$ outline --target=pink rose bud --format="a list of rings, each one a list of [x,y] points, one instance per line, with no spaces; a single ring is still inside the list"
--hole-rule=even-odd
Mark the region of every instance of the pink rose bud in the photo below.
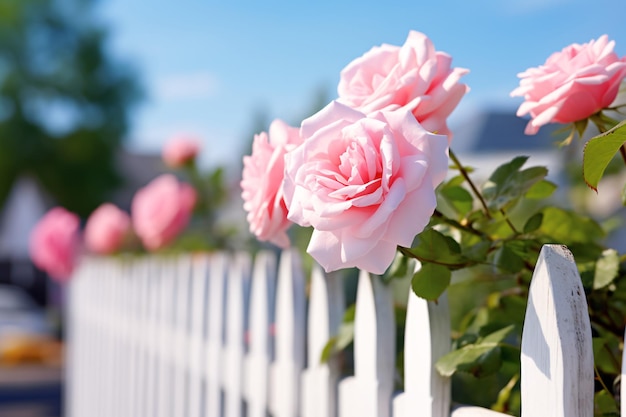
[[[530,113],[531,119],[524,130],[527,135],[536,134],[541,126],[551,123],[570,123],[585,119],[601,110],[610,106],[617,96],[620,84],[626,76],[626,57],[619,58],[613,51],[614,41],[609,41],[606,34],[585,44],[573,44],[551,55],[542,66],[531,68],[517,75],[521,78],[520,86],[511,92],[511,96],[522,96],[525,100],[516,112],[519,117]]]
[[[199,152],[200,150],[200,144],[199,140],[189,137],[181,136],[173,139],[164,146],[162,153],[163,160],[167,166],[174,168],[180,167],[194,160]]]
[[[362,56],[354,60],[343,69],[338,87],[338,101],[367,114],[380,110],[394,110],[400,108],[410,111],[421,125],[428,131],[447,135],[451,137],[447,124],[447,118],[456,107],[469,88],[460,82],[460,78],[470,71],[460,68],[451,68],[452,58],[444,52],[436,51],[432,42],[426,35],[415,31],[411,31],[402,47],[385,44],[373,48]]]
[[[110,254],[119,250],[124,242],[125,238],[129,235],[131,228],[130,216],[125,212],[114,205],[109,203],[105,203],[96,209],[89,218],[86,225],[84,234],[86,247],[92,252],[100,254]]]
[[[147,249],[154,250],[164,247],[176,238],[181,231],[186,227],[190,219],[196,200],[196,191],[188,184],[180,182],[172,174],[165,174],[158,177],[137,192],[132,201],[131,214],[135,231]]]
[[[80,221],[78,216],[61,207],[55,207],[45,214],[40,220],[32,231],[30,236],[29,249],[31,258],[34,264],[53,278],[62,282],[67,281],[72,274],[79,250],[80,242],[79,231]]]
[[[314,230],[307,250],[328,272],[343,268],[354,267],[376,274],[382,274],[394,260],[397,245],[410,246],[415,236],[427,225],[436,206],[435,189],[446,176],[448,164],[448,142],[446,136],[430,133],[422,127],[408,110],[374,113],[368,116],[338,102],[332,102],[318,113],[302,122],[301,133],[304,143],[286,155],[284,188],[285,200],[288,210],[288,219],[303,226],[313,226]]]
[[[291,127],[280,120],[274,120],[270,126],[269,135],[264,132],[254,136],[252,155],[243,157],[244,165],[241,184],[243,200],[251,233],[255,234],[260,241],[269,241],[284,249],[289,246],[289,239],[286,232],[291,223],[287,219],[287,209],[283,200],[283,195],[281,186],[284,175],[284,155],[302,142],[299,133],[299,129]]]

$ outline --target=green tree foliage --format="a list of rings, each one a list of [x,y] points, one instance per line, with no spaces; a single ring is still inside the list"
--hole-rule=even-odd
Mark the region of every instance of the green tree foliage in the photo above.
[[[0,0],[0,204],[4,201],[15,179],[24,174],[33,176],[54,199],[56,203],[85,216],[104,200],[121,181],[114,164],[114,155],[128,127],[130,107],[139,96],[137,86],[131,72],[110,58],[106,49],[106,32],[93,17],[91,0]]]

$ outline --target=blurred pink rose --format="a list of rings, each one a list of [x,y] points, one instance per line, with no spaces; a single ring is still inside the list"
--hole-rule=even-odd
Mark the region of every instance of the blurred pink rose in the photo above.
[[[289,126],[280,120],[274,120],[269,129],[269,135],[264,132],[254,136],[252,155],[243,157],[244,165],[241,184],[243,200],[251,233],[255,234],[259,240],[271,242],[283,248],[289,247],[289,241],[286,231],[291,224],[287,219],[287,210],[285,205],[281,186],[284,175],[284,154],[301,143],[298,129]]]
[[[195,159],[201,148],[199,140],[190,137],[180,136],[169,141],[164,147],[162,153],[162,158],[166,165],[173,168],[181,167]]]
[[[609,106],[616,98],[621,81],[626,77],[626,56],[620,59],[613,51],[615,41],[609,41],[607,35],[603,36],[586,44],[573,44],[551,55],[542,66],[531,68],[517,75],[521,78],[520,86],[511,92],[511,96],[522,96],[525,100],[520,106],[517,112],[518,117],[529,114],[532,118],[526,126],[525,134],[536,134],[540,127],[549,123],[569,123],[582,120]]]
[[[80,245],[80,237],[79,233],[80,221],[78,216],[61,207],[55,207],[45,214],[40,220],[32,231],[30,237],[29,249],[31,258],[34,264],[53,278],[63,282],[69,279],[73,271]]]
[[[469,71],[461,68],[451,68],[452,58],[444,52],[436,51],[430,39],[422,33],[411,31],[402,47],[385,44],[374,48],[352,62],[342,70],[338,89],[339,101],[366,114],[379,110],[391,110],[402,108],[409,110],[426,130],[450,136],[446,120],[469,88],[458,80]]]
[[[307,250],[328,272],[342,268],[355,267],[381,275],[393,261],[397,245],[410,246],[414,238],[427,224],[436,206],[435,187],[446,177],[448,161],[448,142],[446,137],[428,132],[419,124],[408,110],[375,113],[368,116],[337,102],[332,102],[322,110],[302,123],[301,133],[304,143],[286,155],[284,190],[289,219],[303,226],[313,226],[314,231]]]
[[[84,234],[86,247],[92,252],[100,254],[110,254],[115,252],[120,249],[125,239],[129,234],[131,230],[131,224],[129,215],[114,205],[109,203],[105,203],[96,209],[91,215],[87,221]]]
[[[132,201],[131,214],[135,232],[142,241],[145,247],[150,250],[155,250],[165,246],[175,239],[178,234],[186,227],[190,219],[196,200],[196,192],[190,185],[178,181],[174,175],[165,174],[158,177],[137,192]]]

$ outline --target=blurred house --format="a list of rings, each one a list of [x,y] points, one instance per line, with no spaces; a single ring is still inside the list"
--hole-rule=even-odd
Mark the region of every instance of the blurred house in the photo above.
[[[514,110],[506,111],[501,110],[485,109],[467,117],[452,127],[453,135],[451,147],[462,163],[475,169],[473,176],[485,180],[500,165],[520,155],[529,156],[526,166],[546,166],[549,171],[548,178],[553,181],[559,183],[559,178],[564,168],[564,150],[557,147],[555,143],[564,139],[564,135],[557,136],[556,132],[560,126],[551,125],[542,127],[536,135],[525,135],[524,130],[528,120],[517,117]]]
[[[17,179],[4,205],[0,210],[0,283],[5,283],[17,285],[23,288],[41,305],[56,304],[61,302],[58,288],[48,280],[45,274],[34,267],[30,260],[28,249],[30,232],[39,219],[53,206],[53,201],[39,185],[35,179],[26,176]],[[140,154],[123,150],[118,153],[117,161],[120,174],[124,181],[124,185],[113,194],[112,202],[125,210],[129,211],[132,197],[137,190],[145,185],[152,179],[166,170],[159,154]]]

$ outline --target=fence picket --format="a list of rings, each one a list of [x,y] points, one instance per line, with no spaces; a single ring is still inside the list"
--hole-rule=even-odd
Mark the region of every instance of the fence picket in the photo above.
[[[307,369],[303,372],[302,381],[302,417],[335,417],[337,412],[337,397],[336,393],[339,375],[338,363],[334,357],[329,358],[327,363],[321,363],[322,352],[330,338],[336,334],[341,321],[345,303],[342,280],[337,277],[326,277],[319,266],[315,266],[312,272],[310,290],[307,331],[308,335],[308,351]]]
[[[306,304],[303,273],[299,254],[294,250],[286,250],[282,252],[279,266],[276,299],[275,328],[275,360],[271,366],[270,389],[270,410],[274,417],[288,417],[298,415],[300,400],[300,375],[304,367],[305,355],[304,329],[306,324]]]
[[[594,367],[590,322],[584,290],[571,252],[565,247],[558,245],[545,245],[541,251],[531,284],[523,331],[521,361],[522,365],[521,384],[522,399],[531,399],[523,403],[522,416],[550,415],[556,417],[587,417],[593,415]]]
[[[389,417],[391,410],[391,397],[393,389],[393,377],[395,366],[395,324],[391,290],[383,284],[378,277],[372,277],[362,270],[359,277],[354,327],[354,361],[355,375],[339,383],[339,417]]]
[[[407,417],[417,415],[428,417],[448,417],[450,412],[450,379],[440,375],[434,367],[436,361],[450,350],[450,318],[446,292],[441,296],[436,303],[418,297],[410,290],[407,308],[404,348],[404,363],[405,391],[393,400],[394,417]]]
[[[245,394],[248,405],[248,417],[265,417],[268,409],[268,391],[270,362],[272,358],[270,326],[273,322],[274,310],[273,296],[275,289],[276,262],[275,257],[271,252],[260,252],[256,257],[251,285],[250,306],[249,329],[247,336],[249,348],[245,361]]]
[[[203,373],[205,357],[203,354],[205,339],[204,331],[206,318],[207,288],[207,269],[208,257],[199,255],[192,258],[191,291],[191,295],[189,343],[188,375],[189,375],[187,414],[188,417],[203,417],[203,412],[202,408],[203,404],[202,395]]]
[[[226,286],[225,283],[227,271],[227,265],[230,259],[226,254],[220,253],[210,255],[209,269],[208,297],[207,339],[206,348],[206,363],[204,368],[205,382],[205,416],[223,416],[221,396],[222,375],[225,371],[222,365],[224,336]]]
[[[242,390],[243,372],[243,360],[245,352],[244,336],[247,326],[246,321],[247,313],[246,309],[248,296],[250,265],[250,259],[248,255],[241,253],[236,255],[229,270],[227,282],[227,305],[226,328],[226,343],[223,353],[225,368],[222,375],[225,394],[225,404],[224,413],[225,417],[240,417],[243,412]]]

